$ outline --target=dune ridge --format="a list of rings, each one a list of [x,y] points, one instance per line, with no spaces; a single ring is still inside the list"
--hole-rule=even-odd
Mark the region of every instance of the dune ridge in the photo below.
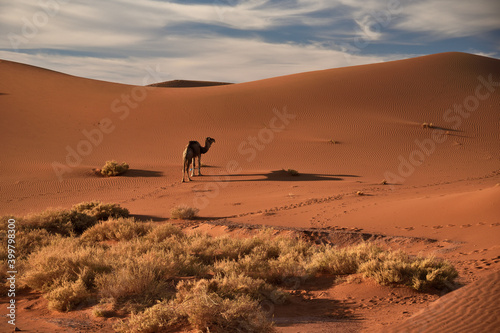
[[[431,332],[498,332],[500,325],[500,318],[498,315],[500,312],[500,271],[497,271],[471,284],[460,289],[452,292],[442,297],[417,314],[400,324],[383,331],[392,332],[402,332],[409,333],[418,332],[422,333]]]

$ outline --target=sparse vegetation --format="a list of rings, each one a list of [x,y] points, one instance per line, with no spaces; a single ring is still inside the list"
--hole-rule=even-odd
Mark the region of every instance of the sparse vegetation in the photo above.
[[[177,219],[188,220],[193,219],[198,216],[197,215],[199,211],[197,208],[193,208],[185,205],[175,206],[171,211],[171,218],[173,219]]]
[[[288,175],[293,176],[298,176],[300,175],[298,171],[293,169],[287,169],[286,171],[283,169]]]
[[[86,214],[95,217],[98,221],[107,220],[111,218],[129,217],[129,211],[125,208],[123,208],[117,204],[104,204],[99,201],[92,201],[90,202],[84,202],[73,206],[72,209],[77,212]]]
[[[447,262],[438,260],[433,257],[424,258],[422,257],[412,257],[400,250],[395,252],[381,252],[376,257],[369,260],[360,265],[359,270],[364,276],[373,278],[378,282],[382,284],[403,284],[411,287],[416,290],[421,290],[429,288],[441,288],[450,286],[458,274],[454,267]]]
[[[121,164],[113,160],[114,161],[106,161],[105,165],[100,170],[96,170],[102,175],[108,177],[117,176],[124,173],[129,169],[129,165],[128,164],[124,162]]]
[[[248,238],[214,237],[199,233],[189,234],[170,224],[156,225],[150,222],[139,222],[132,218],[112,217],[86,228],[81,235],[74,231],[71,218],[68,223],[59,216],[67,216],[68,210],[62,214],[41,214],[44,218],[35,219],[38,223],[19,224],[27,248],[20,260],[19,287],[25,286],[44,293],[51,308],[60,311],[69,311],[78,307],[93,307],[94,316],[111,316],[118,311],[132,313],[129,318],[117,324],[116,329],[122,332],[154,332],[181,329],[193,329],[205,332],[273,332],[274,328],[261,304],[281,304],[287,301],[289,295],[284,289],[294,289],[306,280],[322,274],[346,278],[352,274],[374,279],[383,284],[402,284],[418,290],[448,286],[457,276],[457,272],[449,263],[433,258],[412,257],[402,252],[388,251],[369,243],[343,248],[326,245],[317,245],[293,236],[276,236],[272,229],[265,229]],[[94,211],[98,204],[84,203],[73,207],[72,212],[96,218],[86,214]],[[65,225],[69,223],[68,232],[56,232],[52,225]],[[0,258],[4,267],[6,255],[2,252]],[[56,217],[54,222],[50,222],[47,216]]]

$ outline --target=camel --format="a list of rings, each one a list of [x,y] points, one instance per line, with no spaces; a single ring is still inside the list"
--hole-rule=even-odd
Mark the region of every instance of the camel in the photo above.
[[[216,140],[208,136],[205,141],[205,145],[203,148],[198,141],[190,141],[186,147],[183,153],[183,177],[182,182],[185,182],[185,173],[188,172],[188,180],[191,181],[189,174],[189,169],[192,162],[193,166],[191,176],[194,176],[195,170],[195,158],[198,157],[198,175],[201,176],[201,154],[205,154],[209,150],[211,146]]]

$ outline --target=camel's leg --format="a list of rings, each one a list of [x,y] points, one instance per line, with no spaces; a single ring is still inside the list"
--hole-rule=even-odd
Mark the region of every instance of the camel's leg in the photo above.
[[[186,164],[187,162],[186,169],[187,174],[188,178],[188,181],[192,181],[191,180],[189,173],[189,169],[191,165],[191,160],[189,159],[187,159]]]
[[[185,176],[187,164],[187,162],[184,158],[183,165],[183,173],[182,182],[185,182]],[[188,175],[189,177],[189,174]]]
[[[198,172],[199,176],[203,175],[201,173],[201,153],[198,158]]]
[[[192,177],[195,176],[196,161],[194,156],[192,159],[192,168],[191,175]]]

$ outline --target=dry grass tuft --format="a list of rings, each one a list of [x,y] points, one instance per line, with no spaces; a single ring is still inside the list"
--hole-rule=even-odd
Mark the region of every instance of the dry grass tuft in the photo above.
[[[283,171],[287,173],[288,175],[293,176],[299,176],[300,174],[297,170],[291,169],[286,169],[288,170],[283,169]]]
[[[118,241],[123,240],[129,240],[146,235],[152,229],[151,224],[149,224],[137,221],[133,218],[119,218],[115,219],[111,219],[107,221],[101,222],[86,230],[81,236],[80,240],[88,242],[96,242],[110,240],[114,240]]]
[[[72,210],[47,210],[39,214],[32,214],[19,219],[20,230],[30,230],[43,229],[48,231],[49,233],[58,234],[65,236],[76,235],[80,234],[88,228],[96,224],[97,220],[95,217]]]
[[[412,257],[400,250],[395,252],[383,252],[360,265],[359,270],[364,276],[373,278],[378,282],[382,284],[401,284],[409,286],[416,290],[422,290],[432,288],[442,288],[450,286],[458,275],[458,273],[452,265],[446,261],[439,260],[433,257],[424,258],[422,257]]]
[[[129,165],[128,164],[124,162],[120,164],[113,160],[114,161],[107,161],[103,167],[99,171],[101,175],[108,177],[117,176],[124,173],[129,169]]]
[[[77,212],[86,214],[94,217],[98,220],[107,220],[111,218],[129,217],[129,212],[126,208],[122,208],[119,204],[104,204],[99,201],[92,201],[90,202],[83,202],[79,204],[73,206],[72,209]]]
[[[203,279],[195,282],[179,282],[177,295],[175,299],[169,301],[165,301],[154,306],[137,315],[132,315],[128,321],[119,323],[116,327],[121,332],[158,332],[176,328],[189,327],[204,332],[245,332],[266,333],[275,331],[273,325],[269,320],[257,301],[246,295],[238,295],[234,297],[223,297],[210,289],[214,288],[208,280]]]
[[[196,218],[199,211],[199,209],[190,207],[185,205],[175,206],[171,211],[171,218],[173,219],[177,219],[188,220]]]

